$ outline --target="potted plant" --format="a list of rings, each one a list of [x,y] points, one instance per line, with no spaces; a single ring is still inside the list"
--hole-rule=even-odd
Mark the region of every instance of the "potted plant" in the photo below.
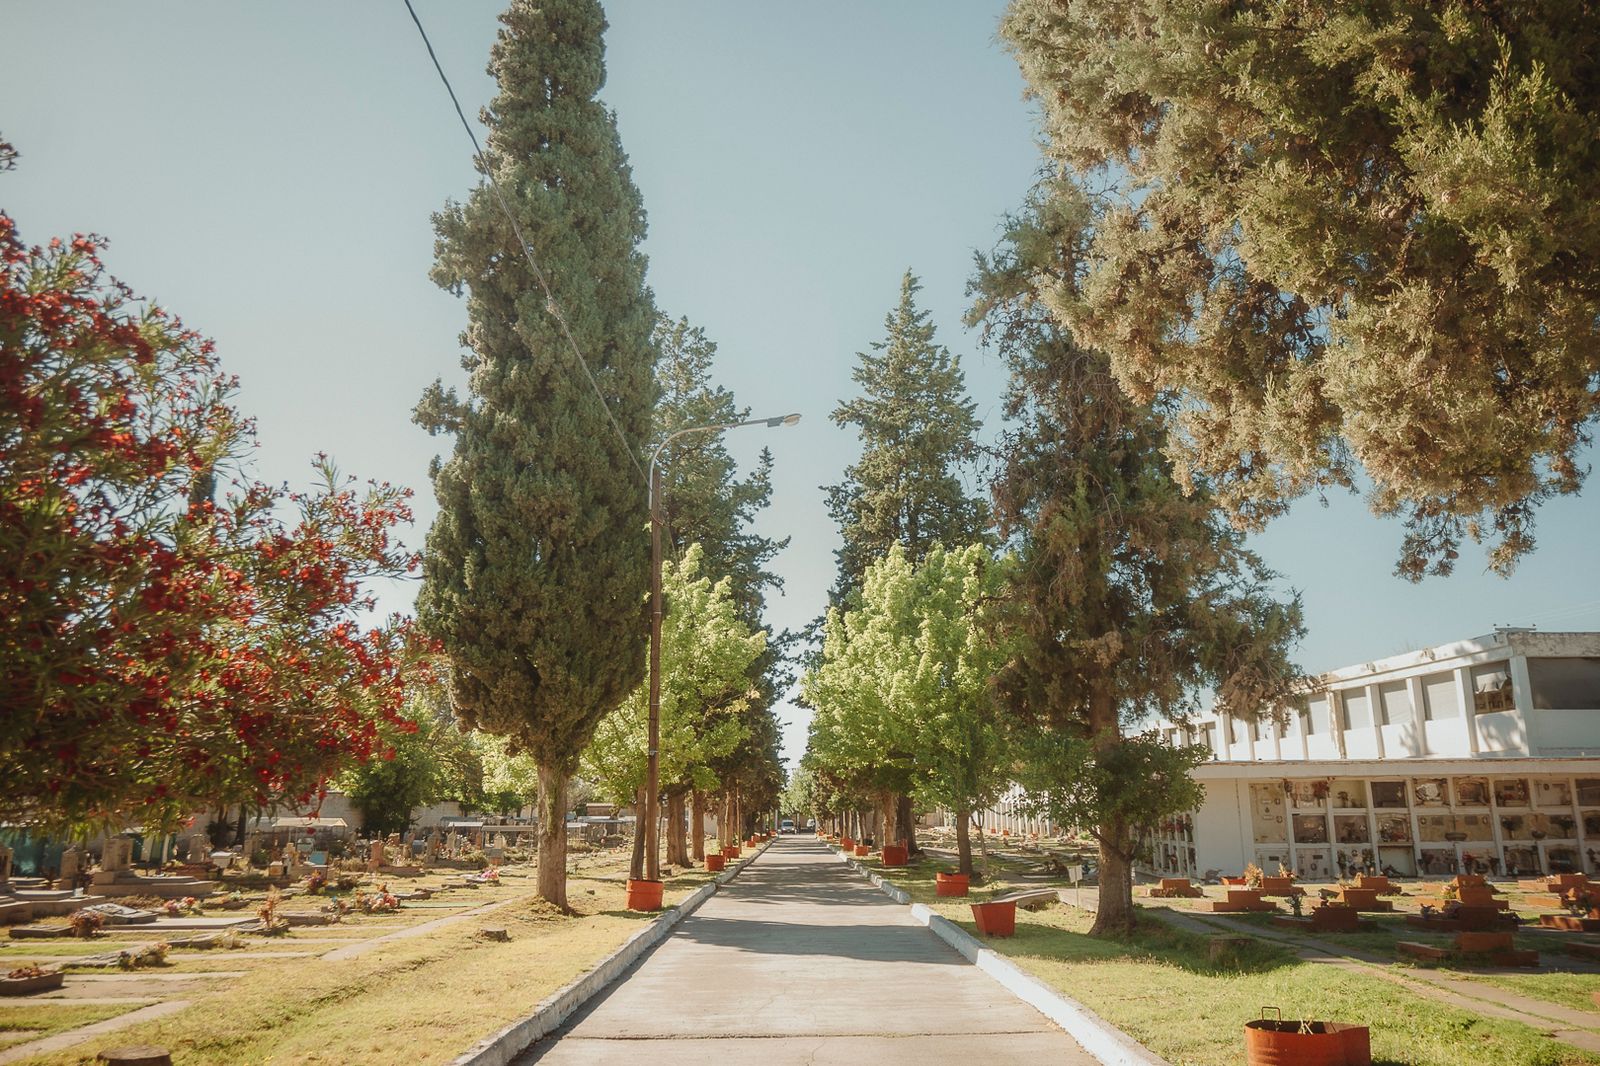
[[[658,910],[662,907],[664,883],[658,880],[631,879],[627,880],[627,894],[626,905],[629,910],[644,911]]]
[[[1370,1033],[1368,1027],[1336,1022],[1282,1018],[1277,1008],[1263,1008],[1263,1017],[1245,1023],[1246,1066],[1273,1066],[1280,1063],[1315,1063],[1321,1066],[1371,1066]],[[1268,1010],[1275,1010],[1279,1016],[1271,1020],[1264,1016]]]
[[[705,857],[705,866],[708,871],[713,872],[719,872],[725,869],[727,859],[722,853],[708,853]]]
[[[936,874],[936,895],[942,897],[963,897],[968,894],[970,881],[969,875],[961,873],[947,873],[939,870]]]

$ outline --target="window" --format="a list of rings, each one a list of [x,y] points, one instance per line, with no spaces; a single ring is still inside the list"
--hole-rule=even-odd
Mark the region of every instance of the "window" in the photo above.
[[[1425,720],[1439,720],[1452,719],[1460,716],[1461,711],[1453,672],[1428,675],[1423,678],[1424,706]]]
[[[1509,663],[1501,662],[1471,669],[1471,678],[1474,697],[1474,708],[1476,715],[1513,710],[1515,706]]]
[[[1347,730],[1361,728],[1369,728],[1372,724],[1371,708],[1366,689],[1346,689],[1340,692],[1340,700],[1343,712],[1343,727]]]
[[[1551,710],[1592,709],[1600,708],[1600,657],[1581,658],[1531,658],[1527,659],[1532,691],[1532,704],[1534,708]]]
[[[1404,682],[1392,682],[1381,685],[1379,691],[1379,706],[1380,724],[1385,725],[1394,725],[1409,722],[1413,717],[1409,686]]]

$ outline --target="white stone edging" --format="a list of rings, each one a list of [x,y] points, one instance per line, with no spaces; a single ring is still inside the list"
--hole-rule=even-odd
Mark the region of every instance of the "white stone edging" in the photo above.
[[[1019,999],[1038,1010],[1074,1039],[1099,1062],[1107,1066],[1171,1066],[1167,1062],[1081,1004],[1022,970],[1003,955],[994,951],[960,927],[922,903],[910,906],[911,916]],[[909,894],[841,852],[840,858],[898,903],[910,904]]]
[[[773,844],[769,842],[694,892],[681,903],[658,916],[589,971],[540,1002],[532,1013],[482,1040],[452,1061],[448,1066],[505,1066],[543,1037],[556,1030],[575,1012],[619,977],[661,940],[684,918],[694,912],[724,884],[733,879]]]

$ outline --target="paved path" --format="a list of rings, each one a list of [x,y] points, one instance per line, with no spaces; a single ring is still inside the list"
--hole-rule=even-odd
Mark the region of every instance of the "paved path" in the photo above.
[[[581,1066],[649,1062],[654,1066],[721,1063],[917,1066],[966,1061],[992,1066],[1087,1066],[1095,1061],[1068,1036],[970,964],[809,837],[784,837],[676,929],[662,945],[564,1027],[516,1060],[516,1066]]]

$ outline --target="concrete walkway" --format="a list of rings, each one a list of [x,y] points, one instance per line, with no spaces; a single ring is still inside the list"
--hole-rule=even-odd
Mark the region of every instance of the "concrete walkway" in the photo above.
[[[906,1066],[963,1061],[995,1066],[1094,1064],[1094,1059],[1034,1009],[1021,1003],[833,857],[825,846],[809,837],[784,837],[673,932],[663,944],[564,1027],[516,1060],[517,1065],[574,1066],[647,1062],[667,1066],[711,1062]]]

